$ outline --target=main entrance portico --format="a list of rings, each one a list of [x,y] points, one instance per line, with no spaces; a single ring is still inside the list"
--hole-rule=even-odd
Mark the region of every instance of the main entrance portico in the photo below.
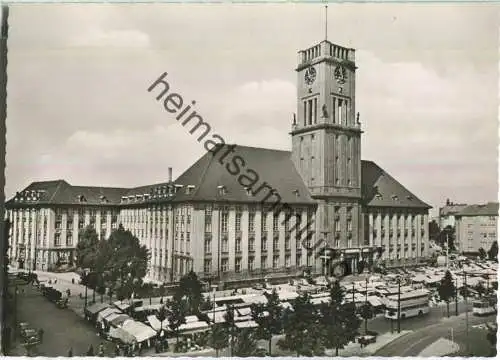
[[[381,252],[381,248],[372,246],[372,247],[366,246],[368,247],[351,248],[347,249],[329,249],[325,250],[325,253],[335,254],[328,259],[327,260],[323,254],[323,272],[330,276],[341,277],[348,275],[371,271],[372,267],[380,257]]]

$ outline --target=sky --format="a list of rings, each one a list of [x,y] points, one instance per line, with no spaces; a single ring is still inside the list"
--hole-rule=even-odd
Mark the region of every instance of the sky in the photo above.
[[[73,185],[118,186],[130,187],[166,181],[171,166],[176,178],[204,153],[204,147],[167,113],[146,89],[166,71],[172,90],[181,94],[185,101],[196,100],[196,111],[228,142],[244,145],[289,150],[291,123],[296,110],[297,52],[324,40],[324,7],[318,4],[202,5],[173,4],[91,5],[60,5],[12,5],[9,17],[8,89],[6,194],[8,198],[34,181],[64,179]],[[435,210],[449,198],[455,202],[476,204],[498,199],[498,25],[499,15],[496,7],[489,5],[342,4],[328,6],[328,40],[356,50],[356,103],[363,129],[362,159],[374,161]]]

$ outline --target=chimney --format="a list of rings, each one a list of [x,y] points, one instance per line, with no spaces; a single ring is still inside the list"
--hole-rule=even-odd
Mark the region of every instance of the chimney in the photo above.
[[[168,181],[171,182],[172,182],[172,167],[168,167]]]

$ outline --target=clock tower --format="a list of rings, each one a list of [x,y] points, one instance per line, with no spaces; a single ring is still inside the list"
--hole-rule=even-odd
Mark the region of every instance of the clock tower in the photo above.
[[[363,245],[361,226],[362,220],[361,197],[361,127],[355,109],[355,50],[339,46],[325,40],[317,45],[299,52],[297,71],[297,115],[292,126],[292,158],[297,170],[308,187],[312,196],[319,202],[316,217],[316,237],[326,239],[328,247],[346,249]]]

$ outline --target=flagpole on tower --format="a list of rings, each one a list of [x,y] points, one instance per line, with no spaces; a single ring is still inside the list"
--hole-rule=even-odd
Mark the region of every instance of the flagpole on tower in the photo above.
[[[325,5],[325,40],[328,40],[328,5]]]

